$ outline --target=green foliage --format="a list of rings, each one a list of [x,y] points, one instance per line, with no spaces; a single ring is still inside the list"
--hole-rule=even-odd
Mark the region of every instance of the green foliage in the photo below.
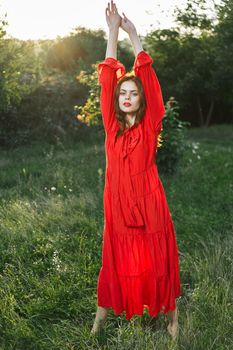
[[[233,38],[232,25],[232,0],[221,2],[221,6],[217,5],[210,11],[209,6],[209,2],[205,0],[196,0],[194,1],[188,1],[184,9],[176,9],[175,13],[177,26],[174,28],[153,31],[146,36],[145,41],[145,46],[151,54],[154,59],[154,66],[158,73],[159,79],[163,88],[165,99],[173,95],[180,105],[182,118],[192,121],[192,125],[201,126],[206,126],[210,125],[211,121],[228,121],[232,120],[233,103],[231,98],[233,89],[233,73],[231,61],[231,56]],[[228,115],[224,112],[228,110]]]
[[[221,95],[221,99],[227,102],[231,109],[232,114],[233,112],[233,101],[232,97],[233,91],[233,71],[232,67],[233,47],[233,0],[221,0],[220,4],[219,4],[217,13],[218,17],[218,22],[215,28],[215,32],[217,44],[216,55],[216,59],[218,66],[216,73],[218,79],[221,83],[221,89],[220,91]]]
[[[176,18],[176,22],[184,28],[188,34],[193,34],[193,31],[196,31],[196,33],[202,33],[205,31],[213,31],[214,25],[215,15],[213,11],[210,14],[210,3],[206,0],[187,0],[184,9],[180,9],[180,8],[176,6],[175,11]]]
[[[166,112],[162,122],[163,124],[163,129],[161,133],[161,146],[157,150],[157,161],[158,167],[160,171],[166,174],[173,174],[177,169],[183,157],[185,149],[186,127],[190,125],[190,123],[179,120],[179,107],[177,101],[171,96],[169,100],[166,104]]]
[[[3,144],[10,142],[11,134],[13,138],[16,134],[16,130],[22,131],[23,121],[24,118],[20,118],[20,114],[18,113],[18,109],[24,99],[35,91],[38,86],[38,82],[40,77],[40,73],[38,63],[35,58],[34,49],[34,44],[16,40],[0,38],[0,69],[1,73],[0,80],[0,121],[1,125],[0,134],[0,143]]]
[[[33,73],[34,68],[31,59],[33,52],[34,48],[29,44],[25,43],[21,43],[15,40],[0,38],[0,68],[1,72],[0,81],[0,110],[2,122],[6,119],[9,112],[19,105],[23,97],[27,94],[34,89],[37,83],[37,77],[35,73]],[[27,55],[27,60],[24,59]]]
[[[0,92],[0,120],[1,124],[0,135],[0,143],[8,147],[14,147],[21,144],[28,143],[45,138],[50,142],[56,142],[61,138],[65,137],[67,132],[74,134],[78,125],[75,116],[74,106],[78,101],[82,101],[83,97],[86,93],[86,89],[77,82],[76,76],[72,73],[63,73],[56,69],[51,69],[44,66],[44,54],[43,47],[47,47],[48,43],[41,44],[29,41],[25,42],[11,39],[2,39],[0,42],[2,49],[0,57],[2,64],[5,69],[0,80],[1,87]]]
[[[77,75],[81,68],[91,69],[91,64],[103,56],[103,51],[106,45],[103,31],[93,31],[79,28],[69,37],[58,39],[54,42],[49,40],[27,41],[21,41],[13,39],[0,39],[0,67],[3,73],[0,78],[0,120],[1,124],[0,135],[0,144],[8,147],[12,147],[38,140],[45,139],[49,142],[56,143],[65,138],[76,137],[77,130],[81,128],[81,121],[77,119],[77,103],[84,103],[87,92],[87,88],[77,80]]]
[[[100,110],[100,102],[99,98],[100,94],[100,87],[98,83],[98,78],[97,65],[99,64],[92,64],[93,72],[91,72],[81,71],[78,77],[77,78],[81,84],[87,86],[89,90],[88,97],[84,105],[82,106],[77,106],[77,110],[79,111],[78,118],[81,121],[85,123],[89,126],[94,125],[100,125],[102,121],[102,118]]]
[[[21,128],[24,132],[26,143],[44,138],[49,142],[55,143],[62,139],[67,137],[67,133],[71,138],[75,133],[78,126],[75,117],[75,112],[74,107],[78,100],[82,99],[78,97],[85,95],[86,89],[78,83],[72,74],[66,74],[55,71],[50,71],[46,78],[41,81],[37,89],[32,93],[25,97],[17,112],[18,116],[22,118],[20,125]],[[19,143],[22,143],[22,140],[13,139]],[[37,101],[33,108],[32,108],[34,101]]]
[[[56,68],[62,71],[70,71],[77,72],[77,69],[89,69],[92,64],[103,57],[106,49],[105,31],[101,30],[92,30],[82,27],[77,27],[69,36],[56,39],[47,52],[47,56],[45,60],[45,65],[49,68]]]

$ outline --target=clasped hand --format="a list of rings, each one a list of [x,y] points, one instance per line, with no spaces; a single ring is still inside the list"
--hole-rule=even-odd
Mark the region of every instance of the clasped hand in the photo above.
[[[106,16],[106,20],[108,25],[110,29],[113,29],[121,27],[124,31],[128,33],[128,34],[133,31],[136,31],[136,29],[133,23],[128,19],[124,13],[122,13],[123,15],[123,19],[119,14],[116,5],[113,1],[114,0],[111,0],[111,6],[109,2],[108,1],[108,6],[105,11]]]

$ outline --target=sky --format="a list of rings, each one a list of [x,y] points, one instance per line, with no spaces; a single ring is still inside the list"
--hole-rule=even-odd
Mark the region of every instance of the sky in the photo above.
[[[105,11],[108,1],[104,0],[15,0],[0,0],[0,17],[7,13],[6,19],[8,23],[6,29],[8,36],[25,40],[30,39],[54,39],[58,36],[62,37],[72,32],[76,27],[81,26],[92,29],[102,29],[107,32],[108,28],[105,17]],[[131,0],[117,0],[116,3],[120,16],[123,11],[135,25],[137,29],[138,34],[145,35],[153,29],[162,28],[169,28],[173,25],[174,21],[171,15],[176,4],[180,7],[184,6],[185,0],[145,0],[141,1]],[[120,30],[119,35],[120,41],[128,36],[124,31]]]

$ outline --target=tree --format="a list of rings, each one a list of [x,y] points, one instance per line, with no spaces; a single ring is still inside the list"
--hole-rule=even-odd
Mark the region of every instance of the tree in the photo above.
[[[65,37],[56,39],[53,45],[49,49],[47,55],[46,63],[48,67],[53,68],[57,68],[62,71],[75,71],[83,69],[89,69],[92,64],[104,57],[105,48],[106,44],[104,39],[105,33],[103,30],[93,30],[87,29],[83,27],[77,27],[71,34]]]
[[[233,0],[221,0],[220,4],[216,5],[217,11],[217,16],[218,22],[214,30],[217,39],[216,48],[216,60],[218,67],[216,74],[218,78],[221,82],[221,96],[228,104],[231,108],[233,114],[233,101],[232,97],[233,93],[233,67],[232,63],[233,51]]]
[[[232,0],[225,0],[221,7],[216,6],[210,10],[208,6],[209,2],[205,0],[188,0],[185,9],[176,8],[175,15],[177,24],[175,28],[169,29],[157,30],[150,33],[146,36],[145,41],[147,47],[154,59],[154,67],[157,71],[163,90],[166,99],[172,95],[178,100],[182,115],[187,114],[191,119],[198,115],[198,123],[194,121],[197,125],[203,126],[207,126],[211,123],[215,110],[221,106],[221,108],[230,104],[232,100],[232,85],[233,81],[232,76],[233,69],[230,61],[232,56],[228,51],[229,45],[231,54],[233,40],[232,33],[233,24],[232,17]]]
[[[20,105],[23,98],[36,88],[38,83],[39,75],[34,49],[34,45],[31,41],[26,42],[15,39],[10,39],[6,38],[6,30],[7,22],[1,19],[0,24],[0,103],[0,122],[1,126],[0,133],[0,142],[5,145],[5,141],[10,139],[12,134],[20,127],[21,122],[20,118],[17,118],[17,109]]]

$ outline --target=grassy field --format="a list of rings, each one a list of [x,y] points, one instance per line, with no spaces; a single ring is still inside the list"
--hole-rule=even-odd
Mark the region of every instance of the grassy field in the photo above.
[[[93,134],[80,142],[54,145],[43,143],[20,147],[9,151],[0,149],[0,350],[10,350],[107,349],[128,350],[176,349],[193,350],[233,350],[233,180],[232,150],[233,142],[233,128],[229,124],[202,129],[189,129],[186,143],[186,152],[175,175],[168,177],[160,175],[174,222],[179,250],[181,279],[183,294],[178,300],[180,327],[180,334],[177,341],[171,341],[166,329],[167,317],[161,314],[158,318],[149,318],[146,309],[143,316],[134,316],[129,323],[123,314],[117,317],[110,311],[105,329],[98,337],[89,337],[96,310],[96,285],[101,262],[103,223],[103,194],[105,170],[104,134]]]

